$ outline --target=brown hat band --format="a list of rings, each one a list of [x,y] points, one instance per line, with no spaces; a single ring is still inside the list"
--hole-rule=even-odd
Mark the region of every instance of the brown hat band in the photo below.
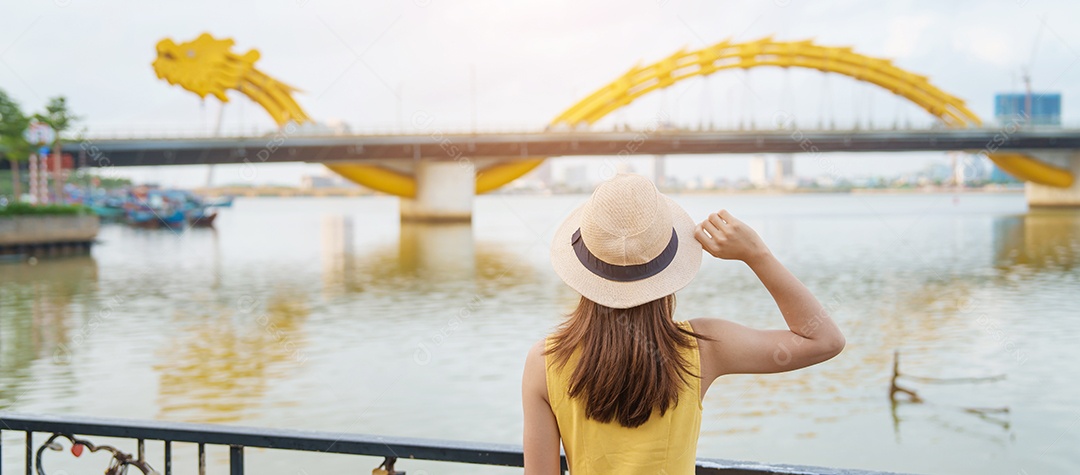
[[[624,266],[607,263],[591,253],[581,238],[581,232],[579,227],[573,234],[571,238],[571,243],[578,259],[585,268],[594,274],[605,279],[618,282],[631,282],[645,279],[658,274],[670,265],[677,253],[678,247],[678,235],[673,227],[670,241],[663,251],[655,258],[642,264]]]

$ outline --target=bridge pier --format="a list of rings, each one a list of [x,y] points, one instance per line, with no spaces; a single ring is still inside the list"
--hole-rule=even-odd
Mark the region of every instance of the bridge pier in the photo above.
[[[1025,194],[1029,207],[1080,208],[1080,151],[1041,151],[1035,154],[1029,154],[1042,161],[1069,170],[1076,179],[1070,187],[1066,188],[1055,187],[1028,182],[1025,185]]]
[[[416,186],[416,198],[400,198],[400,217],[403,222],[451,223],[471,223],[473,201],[475,194],[475,167],[470,161],[464,160],[449,161],[421,160],[415,168]]]

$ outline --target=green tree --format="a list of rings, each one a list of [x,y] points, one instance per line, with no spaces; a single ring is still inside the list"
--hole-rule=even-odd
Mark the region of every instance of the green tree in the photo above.
[[[13,201],[18,201],[22,195],[21,182],[18,161],[27,159],[32,151],[31,145],[26,141],[24,134],[31,120],[21,110],[16,102],[9,97],[4,91],[0,88],[0,145],[4,150],[4,155],[11,166]]]
[[[43,114],[35,114],[36,119],[47,124],[56,132],[55,145],[60,143],[60,137],[62,133],[70,128],[80,117],[73,115],[69,109],[64,96],[59,96],[51,98],[46,106],[46,112]]]
[[[54,153],[56,168],[54,176],[54,180],[55,194],[58,198],[62,196],[63,176],[60,167],[62,152],[62,134],[72,126],[79,118],[70,112],[64,96],[58,96],[50,99],[46,106],[46,110],[44,114],[35,114],[34,118],[50,126],[54,131],[54,142],[50,144]]]

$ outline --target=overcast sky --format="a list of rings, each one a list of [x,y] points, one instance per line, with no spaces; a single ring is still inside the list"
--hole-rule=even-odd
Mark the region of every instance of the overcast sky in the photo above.
[[[1063,120],[1070,124],[1080,117],[1080,56],[1080,2],[1025,0],[997,1],[692,1],[485,1],[412,0],[384,2],[310,0],[145,2],[61,0],[33,1],[0,0],[5,29],[0,30],[0,86],[31,111],[41,108],[49,96],[65,95],[90,131],[209,130],[216,121],[220,105],[157,79],[150,65],[160,38],[187,41],[204,32],[235,39],[238,53],[255,47],[262,53],[257,68],[304,91],[296,99],[316,121],[344,121],[356,132],[412,127],[409,118],[419,110],[433,118],[428,128],[450,130],[471,129],[474,115],[479,129],[538,129],[569,106],[639,62],[654,62],[682,48],[697,49],[727,38],[743,41],[769,36],[784,40],[812,39],[824,45],[849,45],[862,54],[890,58],[907,70],[926,75],[941,89],[963,98],[978,115],[991,120],[993,93],[1021,89],[1020,69],[1030,65],[1035,90],[1063,93]],[[777,109],[794,111],[808,127],[820,123],[929,124],[930,116],[888,93],[841,76],[776,68],[723,72],[651,94],[607,118],[600,127],[622,122],[644,127],[660,113],[679,124],[764,125]],[[841,156],[835,162],[845,174],[895,173],[920,166],[941,154]],[[746,176],[746,158],[707,161],[700,157],[669,160],[671,170],[685,175]],[[235,91],[223,114],[225,130],[273,127],[268,115]],[[206,173],[200,166],[135,172],[135,177],[182,185],[200,184]],[[262,181],[295,183],[301,173],[318,173],[317,166],[277,165],[260,169]],[[799,174],[815,175],[812,161],[797,160]],[[220,166],[219,176],[235,172]]]

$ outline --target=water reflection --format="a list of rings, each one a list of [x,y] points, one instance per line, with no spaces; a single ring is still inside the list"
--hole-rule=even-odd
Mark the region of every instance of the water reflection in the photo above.
[[[1050,210],[1033,210],[1024,215],[1006,216],[997,218],[994,223],[994,265],[1000,269],[1010,269],[1021,267],[1039,270],[1048,270],[1071,271],[1080,263],[1080,210]]]
[[[1020,348],[1024,338],[1008,333],[1012,329],[1030,324],[1013,320],[1024,309],[1044,302],[1032,293],[1054,294],[1052,283],[1025,283],[1025,293],[987,280],[987,256],[993,256],[992,264],[1000,270],[1029,269],[1047,274],[1075,272],[1080,266],[1080,212],[1038,210],[1023,215],[931,222],[911,235],[918,245],[864,257],[846,250],[854,259],[812,269],[804,278],[843,326],[850,346],[836,361],[802,372],[781,375],[724,377],[723,390],[707,398],[705,405],[722,411],[727,421],[712,432],[732,436],[768,430],[772,416],[803,412],[806,405],[816,408],[804,414],[805,419],[824,424],[887,407],[897,442],[902,428],[910,442],[927,434],[926,424],[938,426],[931,432],[951,432],[963,438],[974,438],[1001,445],[1015,437],[1008,405],[1013,382],[984,377],[1009,372],[1009,378],[1024,377],[1014,372],[1032,347]],[[926,399],[917,405],[887,398],[894,349],[902,349],[916,374],[958,382],[937,387],[922,380],[914,386]],[[957,226],[944,235],[973,250],[976,245],[990,252],[957,254],[942,242],[941,224]],[[734,295],[756,281],[738,275],[715,279]],[[990,223],[995,234],[967,235],[962,227],[985,230]],[[769,316],[751,324],[766,325],[773,323],[770,307],[761,314]],[[753,308],[754,303],[745,300],[731,309]],[[852,236],[867,240],[875,236],[852,232]],[[970,377],[987,379],[968,384]],[[800,394],[800,400],[791,399],[787,394]],[[687,302],[695,299],[692,293],[685,294]],[[849,241],[837,245],[857,247]]]
[[[476,278],[477,254],[473,234],[473,227],[469,224],[436,224],[402,223],[400,231],[398,255],[399,269],[421,279],[435,280],[456,279],[470,280]]]
[[[163,354],[154,368],[160,376],[158,404],[160,418],[200,422],[233,422],[260,411],[259,406],[274,381],[282,378],[306,362],[305,346],[300,331],[309,314],[305,295],[276,292],[265,305],[251,297],[241,296],[233,307],[209,304],[204,313],[177,312],[173,321],[180,329],[170,343],[161,349]]]
[[[926,419],[934,422],[953,432],[983,439],[1003,446],[1008,438],[1001,435],[1011,435],[1010,429],[1011,425],[1010,410],[1009,406],[991,407],[976,407],[946,403],[924,399],[910,384],[932,385],[952,385],[973,389],[985,384],[1000,382],[1006,379],[1006,374],[984,376],[941,378],[913,375],[902,372],[900,368],[901,356],[899,351],[895,351],[889,395],[894,434],[897,442],[901,442],[901,422],[905,420],[900,415],[900,408],[904,406],[929,408],[932,412]],[[988,434],[978,430],[971,430],[966,423],[974,420],[981,421],[1001,429],[1001,433],[992,432]],[[974,416],[952,423],[946,416]]]
[[[986,362],[1000,358],[994,353],[1007,355],[1003,360],[1020,365],[1028,356],[1018,345],[1019,340],[1006,332],[1011,314],[989,304],[977,267],[967,272],[958,267],[948,272],[927,273],[926,280],[911,291],[890,292],[902,298],[903,303],[887,321],[893,328],[880,338],[887,342],[894,341],[931,361],[940,361],[936,366],[927,365],[919,372],[933,371],[927,374],[963,374],[967,372],[1003,368]],[[1002,445],[1014,438],[1009,406],[1000,405],[1004,388],[996,383],[1005,376],[954,378],[922,378],[924,383],[960,383],[950,390],[923,388],[937,393],[928,400],[890,398],[891,413],[896,439],[900,440],[902,422],[920,421],[932,423],[949,432]],[[1009,275],[1037,273],[1066,275],[1080,268],[1080,212],[1073,210],[1047,210],[1037,209],[1023,214],[994,217],[992,221],[992,263],[995,268]],[[933,353],[943,351],[961,352],[961,348],[988,356],[977,364],[961,367],[933,357]],[[997,304],[1012,303],[998,289]],[[1026,306],[1040,302],[1027,302],[1025,293],[1015,295]],[[902,327],[917,331],[904,333]],[[880,358],[885,353],[871,352]],[[1041,279],[1037,285],[1049,285]]]
[[[333,293],[330,289],[343,289],[349,275],[353,272],[352,265],[353,224],[350,217],[341,215],[323,216],[321,227],[321,254],[323,289],[325,293]]]
[[[358,249],[353,248],[353,223],[345,216],[324,217],[322,229],[322,261],[324,293],[335,294],[374,292],[390,294],[400,292],[421,293],[429,291],[492,290],[503,289],[536,283],[538,276],[534,269],[522,263],[517,254],[495,243],[476,244],[471,224],[441,224],[401,223],[398,241],[394,243],[379,243],[362,246]]]
[[[43,260],[34,265],[21,263],[0,265],[0,340],[0,402],[4,407],[15,404],[23,384],[31,377],[30,366],[37,359],[47,358],[57,363],[70,362],[70,348],[74,341],[82,342],[84,336],[74,326],[85,320],[88,310],[86,305],[78,306],[79,310],[73,310],[78,297],[96,293],[98,285],[98,269],[96,261],[90,255],[68,258]]]

